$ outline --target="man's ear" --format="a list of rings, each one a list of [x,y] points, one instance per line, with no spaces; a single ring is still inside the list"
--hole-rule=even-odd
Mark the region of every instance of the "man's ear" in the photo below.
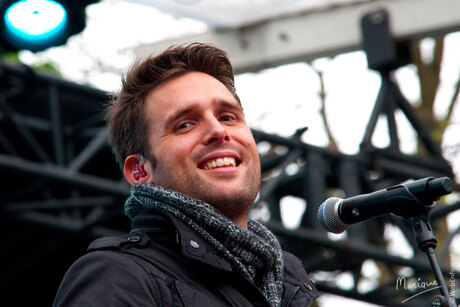
[[[151,183],[151,168],[149,167],[149,163],[143,160],[141,154],[133,154],[128,156],[125,160],[124,167],[124,176],[127,181],[133,186],[135,186],[144,183]]]

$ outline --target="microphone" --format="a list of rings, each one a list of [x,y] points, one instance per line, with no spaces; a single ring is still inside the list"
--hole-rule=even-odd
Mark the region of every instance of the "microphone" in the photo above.
[[[318,221],[327,231],[335,233],[341,233],[347,229],[349,225],[360,222],[375,217],[391,213],[407,218],[417,216],[425,213],[432,206],[434,201],[438,200],[443,195],[447,195],[453,191],[453,181],[447,177],[436,178],[428,177],[426,178],[401,184],[367,194],[359,195],[344,199],[332,197],[323,202],[318,211]]]

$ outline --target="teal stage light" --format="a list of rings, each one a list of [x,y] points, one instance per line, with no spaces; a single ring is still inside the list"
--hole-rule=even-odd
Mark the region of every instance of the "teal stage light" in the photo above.
[[[86,17],[85,10],[88,5],[99,2],[99,0],[0,0],[0,53],[22,50],[41,51],[50,47],[64,44],[70,36],[81,32],[86,27]]]
[[[38,49],[43,46],[51,44],[57,41],[65,32],[67,24],[67,13],[64,7],[60,4],[54,1],[48,0],[24,0],[12,4],[6,11],[4,16],[5,28],[5,35],[10,39],[11,44],[19,48],[30,49]]]

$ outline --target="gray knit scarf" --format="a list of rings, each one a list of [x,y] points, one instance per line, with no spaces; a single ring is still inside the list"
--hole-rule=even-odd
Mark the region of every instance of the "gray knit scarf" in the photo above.
[[[248,220],[248,230],[234,223],[209,204],[174,191],[150,184],[142,184],[131,188],[131,195],[126,201],[124,207],[125,214],[132,220],[139,214],[158,210],[167,212],[186,224],[197,233],[216,250],[216,252],[230,263],[234,269],[250,282],[255,285],[268,301],[271,306],[280,306],[283,287],[283,267],[282,252],[278,240],[264,225],[252,220]]]

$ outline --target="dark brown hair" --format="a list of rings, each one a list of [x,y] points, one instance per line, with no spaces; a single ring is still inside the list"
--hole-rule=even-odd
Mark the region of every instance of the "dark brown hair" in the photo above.
[[[109,128],[109,136],[113,151],[119,164],[123,169],[124,161],[129,154],[140,153],[154,163],[147,137],[147,119],[144,115],[145,105],[145,98],[150,91],[164,82],[172,78],[181,76],[189,72],[197,71],[211,75],[225,85],[241,105],[235,90],[233,69],[226,53],[215,46],[198,43],[193,43],[187,45],[173,46],[156,56],[151,56],[134,64],[122,79],[122,87],[118,94],[108,106],[106,118]]]

